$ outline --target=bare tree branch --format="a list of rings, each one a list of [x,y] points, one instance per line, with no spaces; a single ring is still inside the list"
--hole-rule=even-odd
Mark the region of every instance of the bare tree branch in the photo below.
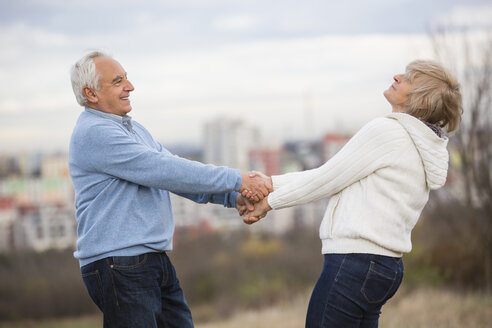
[[[470,234],[474,238],[483,254],[482,259],[486,288],[492,291],[492,111],[492,31],[479,31],[440,26],[430,30],[429,34],[436,58],[446,66],[453,70],[461,84],[464,104],[464,112],[462,122],[456,133],[451,138],[449,147],[459,155],[458,165],[452,165],[449,170],[456,175],[455,185],[462,186],[462,190],[451,192],[453,186],[447,186],[447,197],[432,197],[432,211],[436,213],[444,212],[451,216],[466,213],[466,217],[448,220],[453,227],[446,227],[460,240],[464,243],[469,243]],[[451,204],[460,204],[462,210],[457,214],[445,209]]]

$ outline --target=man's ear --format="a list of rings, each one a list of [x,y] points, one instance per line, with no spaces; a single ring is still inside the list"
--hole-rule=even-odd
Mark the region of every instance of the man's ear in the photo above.
[[[95,92],[90,88],[86,86],[83,89],[83,93],[87,100],[91,103],[96,103],[98,102],[98,98]]]

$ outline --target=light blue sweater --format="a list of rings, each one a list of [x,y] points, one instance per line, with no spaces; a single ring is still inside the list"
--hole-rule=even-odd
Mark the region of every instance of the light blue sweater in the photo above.
[[[69,168],[75,192],[75,200],[78,240],[74,256],[79,259],[81,266],[109,256],[133,256],[148,252],[171,250],[174,230],[174,222],[169,195],[169,191],[190,199],[198,203],[210,203],[222,204],[227,207],[234,207],[237,193],[242,183],[241,175],[238,170],[199,163],[178,157],[173,155],[154,140],[147,130],[128,116],[123,117],[102,112],[87,107],[81,114],[76,124],[70,141],[69,156]]]

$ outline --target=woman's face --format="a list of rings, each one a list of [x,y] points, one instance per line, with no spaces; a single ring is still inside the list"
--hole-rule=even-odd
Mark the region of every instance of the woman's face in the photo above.
[[[384,95],[393,108],[393,112],[405,112],[406,108],[405,104],[408,98],[408,94],[411,89],[411,84],[405,79],[404,74],[398,74],[393,77],[394,82],[388,89],[384,91]]]

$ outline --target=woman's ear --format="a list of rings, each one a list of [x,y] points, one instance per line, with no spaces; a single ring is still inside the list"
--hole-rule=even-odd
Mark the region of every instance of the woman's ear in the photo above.
[[[86,86],[83,89],[83,93],[87,100],[91,103],[96,103],[98,102],[98,98],[95,92],[90,88]]]

